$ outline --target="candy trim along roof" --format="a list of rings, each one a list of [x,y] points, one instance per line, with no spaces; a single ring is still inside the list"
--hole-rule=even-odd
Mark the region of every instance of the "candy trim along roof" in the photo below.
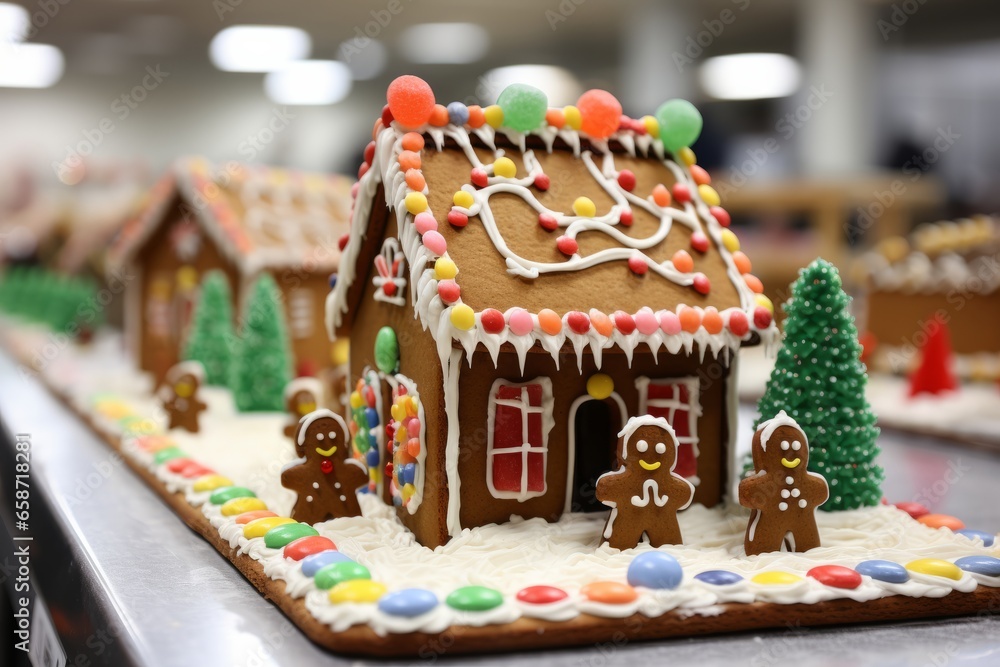
[[[350,180],[342,176],[299,172],[234,162],[216,166],[201,157],[180,158],[152,188],[147,204],[139,214],[127,223],[115,239],[109,252],[109,267],[122,266],[134,257],[163,221],[176,197],[181,197],[186,209],[242,273],[251,274],[263,268],[300,267],[310,271],[333,271],[339,264],[340,250],[335,241],[349,219]]]
[[[423,327],[430,330],[443,355],[455,340],[464,347],[469,358],[480,343],[496,358],[503,343],[514,345],[523,367],[526,351],[537,341],[559,363],[558,353],[567,342],[573,345],[580,366],[585,348],[590,348],[599,367],[603,350],[617,344],[631,359],[636,345],[646,343],[654,354],[663,346],[673,355],[680,351],[719,354],[759,340],[769,343],[777,338],[772,308],[729,226],[729,216],[688,144],[696,139],[702,120],[690,104],[676,99],[661,106],[656,118],[628,119],[610,93],[588,90],[577,105],[554,110],[538,102],[541,91],[518,90],[518,95],[501,94],[500,101],[513,100],[507,107],[496,105],[483,109],[455,102],[446,107],[434,103],[429,86],[415,77],[402,77],[389,86],[388,103],[376,124],[354,189],[355,205],[350,233],[343,238],[344,258],[327,306],[327,324],[331,334],[346,324],[349,290],[356,277],[377,187],[384,183],[385,205],[395,212],[399,239],[410,269],[411,302]],[[608,261],[623,261],[634,274],[665,279],[704,295],[712,289],[706,276],[694,272],[688,251],[677,251],[671,260],[657,263],[642,251],[664,240],[673,222],[690,228],[692,250],[703,254],[713,242],[741,304],[721,311],[682,304],[668,310],[651,304],[633,312],[572,311],[561,314],[544,308],[533,314],[515,306],[502,313],[489,307],[476,312],[462,300],[459,273],[462,267],[451,257],[438,225],[466,226],[477,215],[511,273],[531,281],[541,273],[577,270]],[[548,211],[530,190],[546,191],[551,183],[527,147],[528,136],[540,139],[551,153],[557,141],[565,144],[616,203],[608,214],[598,217],[592,201],[584,197],[575,200],[572,213]],[[506,246],[495,227],[487,201],[494,191],[519,196],[538,212],[541,227],[561,232],[556,245],[567,258],[565,262],[536,263],[520,257]],[[427,185],[419,167],[427,136],[439,152],[449,143],[465,153],[472,165],[470,184],[455,193],[450,211],[430,211]],[[661,185],[646,199],[633,194],[634,178],[628,170],[615,170],[613,154],[659,158],[677,179],[671,192]],[[522,151],[527,176],[518,177],[514,163],[503,156],[483,165],[473,147],[473,137],[496,152],[498,134]],[[615,226],[629,226],[633,208],[642,208],[661,220],[659,231],[647,240],[624,235]],[[623,245],[580,257],[574,236],[582,231],[601,231]],[[674,147],[677,161],[666,158],[665,145]],[[519,128],[534,128],[521,131],[505,126],[505,117]]]

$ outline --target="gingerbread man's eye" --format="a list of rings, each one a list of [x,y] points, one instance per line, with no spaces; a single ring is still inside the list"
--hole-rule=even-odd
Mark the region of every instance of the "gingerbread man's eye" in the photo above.
[[[796,451],[800,450],[801,446],[800,442],[796,440],[797,441],[793,441],[792,445],[792,449]]]
[[[638,452],[643,453],[648,450],[648,444],[645,440],[641,440],[637,442],[636,448]]]
[[[660,442],[655,445],[655,450],[657,454],[664,454],[666,451],[666,446],[664,443]]]
[[[330,440],[332,440],[336,438],[336,433],[331,431],[328,435]]]
[[[322,440],[324,439],[324,435],[322,433],[318,433],[316,436],[317,441],[318,440]]]
[[[790,445],[788,441],[782,441],[780,445],[782,450],[788,451],[787,450],[789,449]]]

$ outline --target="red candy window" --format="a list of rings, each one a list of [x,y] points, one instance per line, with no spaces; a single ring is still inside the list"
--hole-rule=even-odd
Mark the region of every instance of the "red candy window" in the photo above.
[[[544,494],[546,489],[547,437],[552,425],[551,380],[540,378],[528,383],[516,384],[500,380],[493,384],[490,397],[488,449],[487,454],[487,482],[493,497],[523,500]]]
[[[697,420],[701,413],[701,407],[699,401],[699,381],[697,377],[657,379],[640,378],[637,382],[640,398],[640,413],[664,418],[673,427],[679,444],[677,458],[674,472],[697,484],[698,433],[697,428]]]

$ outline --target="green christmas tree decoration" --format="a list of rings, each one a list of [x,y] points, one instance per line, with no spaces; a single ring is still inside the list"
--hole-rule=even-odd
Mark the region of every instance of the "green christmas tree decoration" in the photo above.
[[[193,313],[192,327],[185,346],[184,359],[200,361],[206,371],[206,381],[208,385],[224,386],[228,384],[233,354],[232,344],[234,340],[231,291],[228,280],[223,272],[216,270],[205,274],[201,286],[200,294]]]
[[[861,349],[855,324],[848,308],[851,298],[844,292],[836,267],[822,259],[818,259],[801,271],[792,288],[792,297],[783,307],[787,315],[783,342],[764,394],[757,405],[761,416],[754,428],[782,410],[797,421],[809,439],[809,470],[824,475],[830,487],[830,498],[820,509],[831,511],[878,505],[882,496],[880,486],[885,474],[875,460],[878,454],[876,418],[865,397],[867,378],[864,365],[860,360]]]
[[[289,347],[280,292],[270,274],[263,273],[254,283],[240,332],[235,341],[235,353],[232,361],[229,385],[238,409],[242,411],[279,411],[283,409],[283,389],[291,378],[291,365]]]

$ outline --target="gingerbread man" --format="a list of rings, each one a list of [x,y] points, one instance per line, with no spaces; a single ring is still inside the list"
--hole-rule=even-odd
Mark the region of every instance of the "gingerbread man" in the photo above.
[[[198,391],[204,380],[204,369],[200,362],[194,361],[185,361],[175,365],[169,369],[159,390],[160,399],[169,417],[168,429],[181,428],[193,433],[199,432],[199,415],[208,406],[198,398]]]
[[[619,460],[622,464],[618,470],[603,474],[597,479],[596,498],[612,509],[602,537],[612,548],[625,549],[637,546],[645,532],[652,547],[683,542],[676,513],[688,507],[693,497],[694,487],[689,481],[673,473],[676,460],[678,443],[673,429],[665,419],[647,415],[631,418],[619,435]]]
[[[300,377],[289,382],[284,390],[285,409],[290,418],[283,430],[285,437],[293,438],[299,422],[303,417],[319,408],[322,402],[322,385],[318,379],[311,377]]]
[[[295,520],[310,524],[318,523],[333,518],[360,516],[361,512],[356,492],[359,487],[367,484],[369,476],[364,464],[350,456],[350,444],[347,427],[342,417],[327,409],[319,409],[308,414],[299,421],[295,436],[296,452],[301,458],[285,467],[281,474],[281,485],[299,494],[290,516]]]
[[[752,444],[752,458],[756,472],[739,483],[739,503],[751,511],[744,543],[747,556],[780,550],[783,542],[788,551],[806,551],[821,545],[814,511],[830,497],[827,482],[822,476],[807,470],[809,447],[806,435],[796,422],[782,410],[777,416],[761,424],[754,436]]]

